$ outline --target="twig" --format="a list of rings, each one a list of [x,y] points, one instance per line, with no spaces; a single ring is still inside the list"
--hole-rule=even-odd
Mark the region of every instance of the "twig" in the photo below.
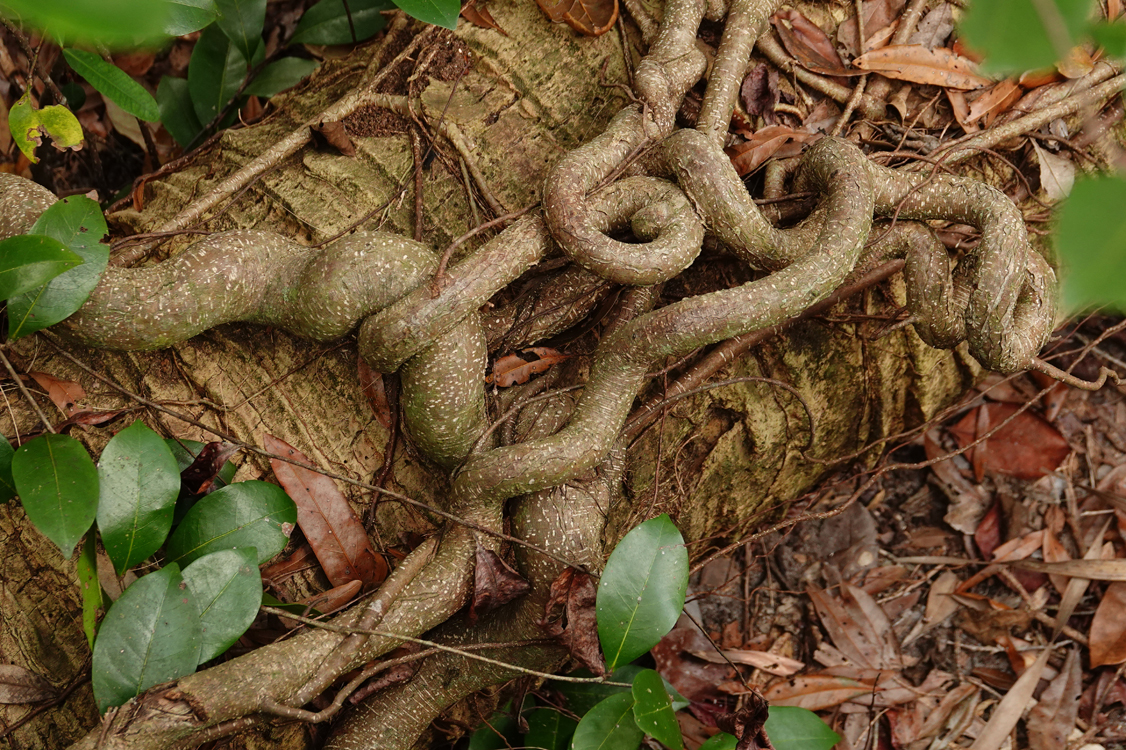
[[[14,381],[41,421],[48,433],[56,434],[56,430],[46,416],[36,401],[25,386],[22,380],[3,351],[4,347],[0,347],[0,358]]]

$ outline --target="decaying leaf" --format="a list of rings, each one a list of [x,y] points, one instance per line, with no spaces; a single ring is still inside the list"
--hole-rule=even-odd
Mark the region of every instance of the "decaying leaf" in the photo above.
[[[227,460],[240,450],[239,446],[230,443],[214,441],[206,444],[200,451],[193,462],[181,472],[181,480],[184,487],[190,494],[206,494],[211,491],[213,483]]]
[[[58,695],[58,691],[43,677],[21,666],[10,664],[0,664],[0,704],[31,704],[50,700]]]
[[[738,174],[744,176],[754,171],[770,158],[786,158],[800,154],[803,146],[816,140],[821,136],[779,125],[772,125],[761,128],[752,135],[747,142],[726,149]]]
[[[875,690],[873,685],[855,679],[826,674],[810,674],[796,677],[790,681],[772,684],[765,692],[765,696],[772,705],[796,706],[815,711],[831,708],[859,696],[871,697]]]
[[[720,652],[713,650],[708,651],[704,650],[688,652],[693,656],[702,660],[718,664],[725,664],[729,663],[749,665],[766,672],[778,676],[789,676],[795,674],[804,666],[803,662],[773,653],[743,649],[725,649]]]
[[[344,122],[340,121],[323,122],[310,126],[313,139],[318,145],[325,145],[335,150],[343,156],[355,156],[355,148],[351,140]]]
[[[537,0],[537,4],[554,23],[564,22],[577,32],[590,36],[599,36],[609,31],[617,20],[619,12],[618,0]]]
[[[96,426],[111,423],[123,415],[131,412],[131,409],[118,409],[114,410],[76,410],[64,421],[54,427],[59,432],[72,425]]]
[[[949,430],[963,449],[980,437],[996,429],[987,439],[967,452],[967,458],[974,464],[983,468],[985,473],[991,472],[1023,479],[1036,479],[1055,470],[1071,451],[1069,444],[1056,428],[1036,414],[1025,411],[1013,417],[1020,407],[1013,404],[986,403],[969,413]],[[995,429],[1012,416],[1011,422]]]
[[[882,46],[895,30],[902,9],[906,0],[867,0],[863,3],[865,43],[865,48],[861,51],[858,41],[856,18],[852,15],[839,25],[837,36],[839,41],[852,56]]]
[[[556,363],[563,361],[571,356],[550,348],[542,347],[524,348],[519,354],[510,354],[497,359],[490,374],[486,376],[486,382],[502,388],[525,383],[534,375],[543,373]]]
[[[954,29],[952,6],[944,2],[927,13],[917,25],[916,30],[908,39],[908,44],[924,46],[931,49],[941,47]]]
[[[558,639],[574,658],[597,676],[605,676],[605,664],[598,639],[595,604],[596,588],[593,579],[589,574],[567,567],[552,583],[548,602],[545,607],[545,618],[538,623],[551,637]]]
[[[999,82],[981,94],[970,104],[966,117],[967,123],[975,123],[983,118],[986,127],[990,126],[997,116],[1007,111],[1019,100],[1024,90],[1013,79],[1006,79]]]
[[[29,372],[28,376],[34,380],[47,394],[50,399],[62,413],[69,417],[77,410],[77,402],[83,399],[86,395],[83,387],[77,382],[59,379],[49,374],[42,372]]]
[[[490,612],[529,592],[531,585],[514,570],[496,553],[478,544],[476,550],[473,596],[469,606],[468,619],[473,624],[480,615]]]
[[[978,89],[990,84],[990,80],[975,73],[971,61],[946,48],[929,49],[918,45],[894,45],[866,53],[853,61],[854,66],[864,71],[875,72],[894,79],[958,89]]]
[[[810,70],[827,75],[847,75],[847,71],[834,45],[822,29],[797,10],[781,10],[770,19],[778,33],[783,45],[792,56]]]
[[[1027,721],[1028,737],[1030,750],[1055,750],[1067,747],[1069,734],[1075,726],[1078,715],[1079,700],[1082,689],[1082,673],[1078,649],[1070,649],[1062,669],[1040,696],[1039,701],[1030,711]]]
[[[508,36],[507,32],[495,21],[485,4],[476,0],[471,0],[462,7],[461,12],[462,17],[481,28],[491,29],[497,31],[506,36]]]
[[[374,370],[359,356],[357,365],[360,385],[372,409],[374,415],[383,427],[390,430],[393,424],[391,408],[387,396],[382,374]]]
[[[1114,582],[1107,587],[1092,619],[1089,636],[1090,662],[1092,669],[1100,666],[1118,664],[1126,661],[1126,582]]]
[[[1054,154],[1039,146],[1036,141],[1032,140],[1033,149],[1040,167],[1039,173],[1041,186],[1050,200],[1059,202],[1068,196],[1074,184],[1076,167],[1073,161],[1062,156]]]
[[[766,734],[765,726],[770,706],[760,693],[753,692],[748,694],[742,708],[735,712],[721,714],[716,717],[717,727],[737,738],[736,750],[756,750],[773,748]]]
[[[744,79],[740,89],[740,97],[744,107],[748,114],[763,117],[768,125],[774,123],[775,119],[773,108],[780,100],[777,69],[764,64],[760,64],[753,67]]]
[[[369,588],[381,582],[388,573],[386,562],[373,551],[365,529],[348,502],[332,479],[314,471],[271,457],[271,466],[281,485],[297,505],[298,522],[330,582],[335,586],[341,586],[356,579]],[[280,439],[266,435],[263,444],[267,451],[307,464],[311,463],[307,457]]]

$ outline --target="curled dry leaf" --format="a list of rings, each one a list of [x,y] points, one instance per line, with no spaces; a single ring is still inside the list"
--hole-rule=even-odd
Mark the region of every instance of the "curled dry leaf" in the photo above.
[[[597,676],[605,676],[605,663],[602,656],[597,631],[595,602],[596,598],[596,587],[590,574],[567,567],[552,583],[544,619],[538,623],[550,636],[559,640],[575,659]]]
[[[355,148],[347,131],[345,123],[341,121],[315,123],[309,127],[314,141],[318,146],[327,146],[345,156],[355,156]]]
[[[191,494],[200,495],[209,493],[216,478],[224,465],[230,457],[240,450],[239,446],[231,443],[221,442],[210,442],[202,448],[192,463],[181,472],[181,479],[183,487]]]
[[[736,750],[764,750],[773,747],[765,732],[765,723],[768,717],[769,707],[767,702],[761,694],[756,691],[748,694],[742,708],[732,713],[724,713],[716,716],[716,724],[718,728],[736,737],[737,741]]]
[[[580,33],[590,36],[599,36],[609,31],[617,20],[619,12],[618,0],[537,0],[537,4],[554,23],[564,22]]]
[[[981,94],[970,104],[966,117],[966,122],[974,123],[985,117],[985,127],[989,127],[997,116],[1006,112],[1020,99],[1023,89],[1013,79],[1006,79],[999,82]]]
[[[494,364],[492,372],[486,376],[486,382],[502,388],[525,383],[534,375],[541,374],[557,363],[563,361],[571,356],[550,348],[542,347],[532,347],[523,350],[518,354],[509,354],[498,359]]]
[[[364,527],[332,479],[314,471],[271,457],[271,466],[279,482],[296,504],[298,522],[330,582],[338,587],[356,579],[369,588],[383,581],[389,571],[386,562],[374,553]],[[267,451],[307,464],[311,463],[307,457],[280,439],[266,434],[263,444]]]
[[[1039,146],[1034,139],[1032,145],[1040,167],[1039,173],[1041,186],[1050,200],[1059,202],[1068,196],[1074,184],[1076,172],[1075,164],[1071,160],[1050,152]]]
[[[77,382],[58,379],[53,376],[43,372],[29,372],[27,376],[33,379],[47,394],[50,399],[59,409],[62,413],[69,417],[77,410],[77,402],[83,399],[86,395],[82,386]]]
[[[374,415],[383,427],[390,430],[393,424],[391,408],[387,396],[382,374],[374,370],[359,356],[357,366],[360,385],[368,400]]]
[[[825,674],[810,674],[796,677],[792,680],[772,685],[765,691],[765,696],[772,705],[780,705],[800,707],[815,711],[831,708],[859,696],[872,696],[875,689],[873,685],[855,679]]]
[[[795,674],[803,667],[804,663],[794,659],[769,652],[740,649],[725,649],[720,652],[713,650],[696,650],[687,652],[695,657],[716,664],[724,664],[729,663],[749,665],[773,675],[786,677]]]
[[[488,613],[527,593],[531,585],[514,570],[496,553],[478,544],[476,550],[473,596],[469,606],[468,618],[470,623],[475,623],[480,614]]]
[[[821,28],[816,25],[798,10],[781,10],[770,19],[778,33],[783,45],[792,56],[810,70],[827,75],[848,75],[847,71],[833,43]]]
[[[957,89],[978,89],[990,84],[990,80],[975,73],[971,61],[945,48],[928,49],[919,45],[894,45],[866,53],[853,61],[854,66],[864,71],[875,72],[894,79]]]
[[[471,23],[481,28],[491,29],[499,32],[505,36],[508,36],[507,32],[499,25],[491,15],[486,5],[475,0],[472,0],[462,7],[461,15]]]
[[[28,704],[37,703],[49,700],[57,696],[58,692],[45,678],[21,666],[10,664],[0,664],[0,704]]]
[[[786,158],[800,154],[805,144],[815,142],[821,136],[779,125],[771,125],[760,129],[750,136],[747,142],[725,149],[738,173],[741,177],[754,171],[771,158]]]
[[[863,3],[865,44],[864,51],[859,48],[855,13],[839,25],[837,35],[839,41],[852,56],[883,45],[879,40],[883,39],[885,44],[898,25],[898,20],[906,0],[867,0]]]

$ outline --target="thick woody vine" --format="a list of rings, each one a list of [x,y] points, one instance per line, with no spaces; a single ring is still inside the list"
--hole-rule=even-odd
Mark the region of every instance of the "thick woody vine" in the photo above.
[[[453,489],[445,512],[470,523],[450,523],[411,554],[367,603],[335,621],[353,634],[316,629],[141,695],[74,747],[163,748],[235,731],[264,715],[311,718],[300,709],[341,675],[436,627],[435,640],[461,645],[532,640],[539,644],[518,651],[516,666],[550,671],[567,658],[562,648],[538,641],[547,590],[568,562],[594,571],[602,567],[602,514],[619,476],[623,427],[652,363],[797,317],[874,264],[892,258],[904,259],[911,319],[925,342],[948,349],[963,341],[984,366],[1003,373],[1052,368],[1036,359],[1055,322],[1054,270],[1028,241],[1020,212],[1003,194],[976,181],[941,174],[903,173],[875,165],[844,139],[825,137],[806,152],[794,189],[818,193],[818,208],[791,230],[774,228],[751,199],[722,148],[746,60],[779,0],[732,0],[727,8],[700,0],[669,0],[662,23],[634,77],[635,102],[619,112],[600,136],[569,154],[547,177],[542,211],[518,219],[475,254],[443,272],[432,248],[395,235],[351,234],[315,251],[275,234],[246,230],[213,235],[162,264],[135,269],[112,266],[82,309],[62,325],[69,336],[91,346],[136,350],[165,347],[228,321],[270,324],[318,341],[337,339],[359,325],[359,353],[376,371],[401,373],[405,427],[420,450],[450,474]],[[487,424],[483,383],[487,352],[479,307],[540,260],[555,243],[580,267],[578,284],[603,279],[632,286],[621,315],[604,335],[581,397],[560,397],[523,442],[504,446]],[[466,694],[513,676],[511,668],[493,664],[449,672],[460,655],[442,653],[430,657],[410,682],[380,693],[338,727],[329,747],[409,747],[437,713]],[[513,498],[511,534],[552,552],[554,560],[519,546],[515,555],[532,590],[512,617],[446,625],[468,601],[477,549],[500,547],[507,501]],[[753,282],[655,308],[655,287],[691,266],[708,236],[763,275]],[[0,234],[23,233],[55,197],[20,178],[0,174]],[[676,113],[685,94],[704,75],[705,61],[694,40],[704,16],[725,20],[725,29],[695,128],[676,128]],[[945,249],[925,224],[931,218],[976,225],[983,239],[951,275]],[[614,240],[628,226],[638,244]]]

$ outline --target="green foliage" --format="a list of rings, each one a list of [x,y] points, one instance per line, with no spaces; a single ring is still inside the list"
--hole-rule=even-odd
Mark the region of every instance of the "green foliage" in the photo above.
[[[83,629],[90,647],[93,648],[98,630],[98,619],[104,606],[103,592],[97,574],[96,545],[96,539],[94,534],[87,534],[77,561],[77,574],[82,600],[82,615]]]
[[[29,234],[14,236],[0,242],[0,299],[6,299],[32,290],[82,262],[81,257],[67,249],[60,241],[44,235]]]
[[[578,723],[573,719],[556,710],[548,708],[535,708],[525,714],[529,728],[523,739],[523,745],[530,750],[568,750],[571,745],[571,740]]]
[[[126,112],[146,121],[158,121],[160,114],[156,100],[144,88],[121,69],[92,53],[82,50],[68,48],[63,50],[64,56],[73,69],[87,81],[91,86]]]
[[[217,21],[218,26],[246,60],[252,59],[262,42],[261,35],[265,20],[266,0],[214,0],[219,14]]]
[[[186,148],[203,128],[193,105],[189,82],[185,79],[163,76],[159,84],[156,97],[159,105],[161,122],[179,145]]]
[[[247,95],[253,95],[269,98],[280,92],[293,87],[319,67],[318,63],[312,60],[294,57],[284,57],[266,66],[246,87],[243,93]]]
[[[167,542],[166,551],[168,560],[186,565],[212,552],[226,549],[253,547],[257,548],[259,565],[279,553],[286,545],[289,534],[296,522],[296,506],[281,487],[257,480],[232,484],[209,495],[192,506]]]
[[[640,745],[644,735],[635,722],[633,714],[634,698],[632,692],[621,692],[607,698],[595,706],[581,718],[575,730],[571,745],[574,750],[632,750]]]
[[[812,711],[800,707],[776,706],[770,708],[768,717],[765,723],[766,732],[777,750],[829,750],[840,741],[841,737],[827,725]]]
[[[188,71],[188,85],[194,110],[199,122],[206,124],[212,122],[238,92],[247,73],[247,61],[243,54],[215,24],[204,29],[196,43],[191,56]]]
[[[183,570],[184,581],[195,596],[202,628],[202,639],[198,662],[202,664],[224,653],[250,626],[258,612],[262,588],[261,577],[257,564],[257,550],[253,548],[240,548],[211,553],[194,561]]]
[[[108,230],[100,208],[97,203],[83,196],[73,196],[58,201],[44,212],[32,227],[32,233],[48,236],[58,241],[83,260],[81,264],[53,278],[46,285],[8,299],[9,337],[14,340],[62,321],[79,309],[96,286],[108,263],[109,248],[100,242]]]
[[[39,163],[34,153],[37,146],[41,144],[43,136],[49,137],[57,149],[79,148],[83,142],[82,128],[77,119],[71,112],[61,105],[53,105],[38,109],[33,106],[29,93],[25,93],[9,110],[9,129],[13,139],[23,154],[33,163]]]
[[[687,584],[688,556],[681,534],[667,515],[661,515],[638,526],[626,535],[611,554],[598,587],[597,600],[598,633],[608,669],[612,671],[620,664],[626,664],[649,650],[673,627],[683,608]]]
[[[12,475],[27,515],[37,529],[58,546],[64,555],[70,555],[77,543],[91,526],[96,515],[99,491],[97,470],[83,446],[77,441],[66,435],[48,434],[29,441],[16,450],[12,459]]]
[[[647,669],[640,672],[634,679],[631,693],[634,700],[633,710],[634,720],[639,729],[672,750],[680,750],[683,746],[680,729],[662,678],[656,671]]]
[[[11,470],[12,461],[14,450],[4,435],[0,435],[0,504],[5,503],[17,494]]]
[[[218,13],[214,0],[169,0],[170,6],[169,16],[163,30],[169,37],[178,37],[204,28],[216,20]]]
[[[1126,275],[1126,211],[1126,177],[1117,176],[1079,180],[1060,212],[1057,241],[1059,250],[1067,265],[1064,288],[1065,302],[1074,310],[1094,303],[1102,303],[1126,312],[1126,286],[1122,283]]]
[[[46,31],[61,44],[72,44],[78,42],[93,43],[114,47],[133,47],[156,43],[163,39],[173,17],[172,4],[166,0],[3,0],[0,4],[0,15],[11,21],[23,23]]]
[[[433,24],[448,29],[455,29],[460,13],[460,0],[395,0],[395,5],[412,17],[424,22]]]
[[[386,0],[349,0],[347,11],[342,0],[321,0],[317,4],[307,10],[298,23],[291,42],[324,45],[338,45],[363,41],[373,36],[387,24],[381,12],[395,6]],[[353,28],[356,34],[353,40]],[[351,16],[350,24],[348,10]]]
[[[104,448],[99,465],[100,495],[97,514],[97,522],[106,551],[119,575],[142,562],[158,550],[167,537],[172,525],[173,513],[180,486],[180,478],[176,461],[162,439],[139,420],[118,433]]]
[[[99,711],[121,704],[149,687],[193,672],[197,666],[202,639],[199,613],[193,593],[185,585],[178,566],[173,563],[140,579],[128,588],[112,606],[101,626],[93,651],[92,678],[94,695]]]
[[[972,3],[960,26],[961,33],[965,41],[974,48],[988,52],[983,68],[992,72],[1010,73],[1047,67],[1067,56],[1069,50],[1085,35],[1089,18],[1094,6],[1093,0],[986,0]]]

